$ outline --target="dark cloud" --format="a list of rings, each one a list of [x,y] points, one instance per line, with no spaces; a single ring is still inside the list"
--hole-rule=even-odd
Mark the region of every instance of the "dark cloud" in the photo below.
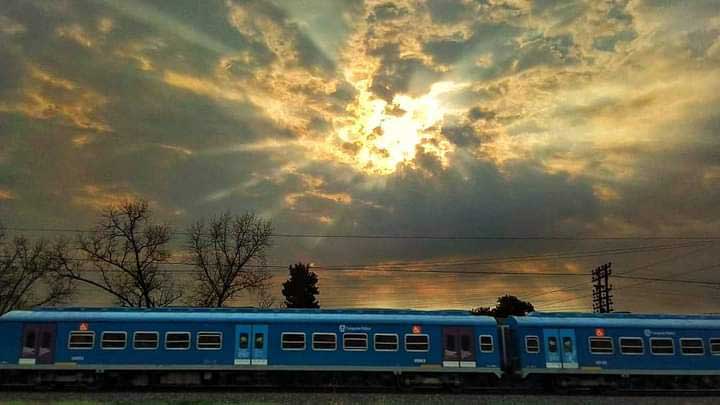
[[[434,81],[436,81],[442,75],[431,67],[424,64],[422,60],[415,58],[405,58],[400,55],[399,45],[392,43],[371,51],[371,55],[379,57],[381,61],[381,65],[373,77],[371,91],[380,98],[390,102],[393,98],[395,94],[402,93],[414,95],[420,95],[426,93]]]
[[[404,16],[408,14],[408,8],[398,6],[391,2],[387,2],[374,7],[368,18],[369,22],[378,22],[395,19]]]
[[[429,0],[427,4],[433,21],[434,22],[442,24],[450,24],[455,23],[464,18],[467,18],[470,10],[467,4],[461,0]]]
[[[523,71],[540,65],[551,66],[558,66],[577,63],[578,59],[573,54],[574,41],[572,36],[568,35],[561,35],[553,37],[544,37],[534,40],[520,52],[517,63],[517,71]]]
[[[594,38],[593,43],[593,47],[599,50],[611,52],[614,51],[616,46],[618,42],[630,42],[636,38],[637,34],[633,31],[621,31],[613,35],[607,36],[601,36]]]
[[[21,88],[21,84],[25,74],[25,68],[23,59],[20,56],[18,52],[6,44],[0,44],[0,72],[0,97],[16,98],[18,96],[17,92]]]
[[[480,145],[481,141],[480,137],[475,132],[474,128],[469,125],[463,125],[461,126],[457,126],[443,127],[442,134],[451,142],[459,147],[476,147]]]

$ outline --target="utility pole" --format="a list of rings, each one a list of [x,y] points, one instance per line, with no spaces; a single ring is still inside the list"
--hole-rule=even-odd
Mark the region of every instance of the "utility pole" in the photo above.
[[[613,311],[612,292],[612,285],[609,284],[609,277],[612,273],[612,263],[610,262],[596,268],[592,271],[593,291],[593,311],[596,313],[608,313]]]

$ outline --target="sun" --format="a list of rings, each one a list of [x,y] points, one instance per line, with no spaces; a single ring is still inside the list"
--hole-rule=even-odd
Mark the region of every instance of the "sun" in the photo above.
[[[356,102],[348,108],[349,115],[343,119],[337,134],[342,144],[342,149],[356,167],[368,173],[385,175],[393,173],[401,163],[412,164],[419,149],[438,158],[443,165],[447,165],[447,156],[453,147],[440,133],[443,118],[447,111],[439,99],[441,95],[454,90],[457,86],[451,82],[439,82],[434,84],[428,93],[416,98],[401,94],[395,95],[391,103],[375,97],[368,89],[366,82],[358,84],[359,96]]]

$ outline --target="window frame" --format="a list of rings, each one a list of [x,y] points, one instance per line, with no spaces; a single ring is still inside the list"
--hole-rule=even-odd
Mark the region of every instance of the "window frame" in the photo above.
[[[623,337],[618,337],[618,342],[620,350],[620,354],[622,355],[633,356],[640,356],[645,354],[645,341],[642,337],[634,336],[621,336]],[[622,340],[624,339],[629,339],[638,340],[641,342],[641,346],[640,346],[642,350],[640,353],[627,353],[623,351],[623,347]]]
[[[158,331],[134,331],[133,334],[133,350],[157,350],[159,347],[160,339],[160,335]],[[136,346],[137,336],[138,333],[147,334],[153,334],[155,337],[155,346],[153,347],[138,347]],[[147,340],[142,340],[140,341],[145,341],[150,342]]]
[[[315,332],[313,333],[312,334],[312,341],[311,348],[312,346],[312,351],[337,351],[338,347],[337,337],[337,333],[331,332]],[[326,348],[315,348],[315,337],[318,335],[332,335],[334,338],[334,346],[332,349]],[[322,342],[325,343],[327,342]]]
[[[494,336],[492,335],[484,334],[478,336],[478,351],[481,353],[493,353],[495,348],[494,341]],[[482,340],[483,337],[487,337],[490,338],[490,342],[491,350],[484,350],[482,349],[483,345]]]
[[[649,338],[650,344],[650,354],[654,356],[673,356],[676,354],[675,345],[675,339],[671,337],[670,338],[664,337],[651,337]],[[657,341],[658,340],[670,340],[672,343],[672,349],[673,349],[672,353],[655,353],[653,350],[653,341]]]
[[[591,355],[596,355],[600,356],[609,355],[615,355],[615,343],[613,338],[609,336],[588,336],[588,350]],[[593,351],[592,344],[593,340],[598,341],[610,341],[610,352],[597,352]]]
[[[188,331],[166,331],[164,335],[164,350],[181,351],[187,351],[191,349],[192,345],[192,333]],[[183,334],[188,336],[188,342],[187,347],[181,348],[168,348],[168,334]]]
[[[306,333],[304,332],[282,332],[280,341],[281,345],[281,350],[284,351],[305,351],[307,348],[307,340]],[[286,335],[302,335],[303,339],[303,347],[301,348],[286,348],[283,346],[285,342],[284,341],[284,336]]]
[[[356,351],[361,352],[368,351],[369,347],[369,338],[367,333],[357,332],[348,332],[342,334],[343,338],[343,351]],[[364,347],[352,347],[348,348],[346,345],[346,339],[345,341],[347,335],[355,335],[364,337],[364,339],[360,338],[350,338],[356,340],[364,340],[365,343]]]
[[[106,351],[106,350],[110,351],[115,350],[124,350],[126,349],[128,345],[127,338],[127,331],[104,331],[101,333],[100,348],[101,350]],[[118,333],[116,334],[122,334],[123,336],[123,346],[121,347],[106,347],[104,346],[105,342],[105,335],[109,333],[112,334]]]
[[[526,335],[524,336],[525,346],[525,352],[528,354],[538,354],[542,351],[541,350],[540,340],[538,335]],[[530,339],[534,339],[536,343],[536,348],[538,348],[534,351],[530,351],[529,347],[528,342]]]
[[[373,350],[377,352],[398,352],[400,347],[399,334],[395,333],[373,333]],[[395,344],[394,342],[395,349],[377,349],[377,342],[376,337],[380,335],[381,336],[393,336],[395,339]],[[380,342],[383,344],[390,344],[388,343]]]
[[[431,345],[430,338],[429,334],[425,333],[421,334],[416,334],[410,333],[404,335],[404,346],[405,352],[417,352],[415,353],[424,352],[429,352],[430,350]],[[426,339],[427,348],[424,350],[408,349],[408,342],[407,344],[408,337],[425,337]]]
[[[720,356],[720,337],[715,337],[717,338],[708,338],[709,351],[712,356]],[[713,351],[713,341],[717,341],[716,345],[718,346],[719,350],[715,351]]]
[[[197,350],[206,351],[215,351],[222,350],[224,341],[223,332],[221,331],[197,331],[196,334],[196,344],[195,346]],[[215,347],[200,347],[200,335],[213,336],[219,336],[219,346]]]
[[[95,331],[69,331],[68,336],[68,342],[67,344],[68,350],[93,350],[95,342]],[[88,335],[92,337],[92,339],[89,347],[71,347],[72,340],[72,336],[77,334],[78,335]]]
[[[706,354],[704,342],[702,338],[688,337],[681,337],[683,338],[679,338],[680,354],[684,356],[703,356]],[[684,351],[683,342],[685,342],[686,341],[698,341],[700,342],[700,346],[698,346],[702,349],[702,353],[685,353]]]

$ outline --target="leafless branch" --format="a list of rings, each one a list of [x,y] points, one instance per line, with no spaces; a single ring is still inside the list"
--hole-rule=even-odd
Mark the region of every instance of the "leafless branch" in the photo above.
[[[181,291],[175,284],[168,269],[163,265],[170,256],[167,246],[170,241],[170,228],[166,225],[153,223],[148,203],[143,200],[125,202],[108,209],[103,213],[93,233],[89,235],[81,235],[77,241],[78,250],[90,264],[82,268],[69,260],[60,260],[63,265],[59,267],[61,276],[86,283],[102,290],[113,296],[122,306],[139,307],[153,307],[173,305],[181,296]],[[93,270],[98,276],[93,278],[86,274]]]
[[[188,229],[187,253],[196,270],[195,276],[197,283],[194,299],[195,305],[214,307],[222,307],[245,291],[253,291],[265,287],[270,278],[270,274],[258,265],[265,264],[267,251],[271,244],[272,224],[251,213],[238,216],[225,213],[210,219],[198,221]]]

